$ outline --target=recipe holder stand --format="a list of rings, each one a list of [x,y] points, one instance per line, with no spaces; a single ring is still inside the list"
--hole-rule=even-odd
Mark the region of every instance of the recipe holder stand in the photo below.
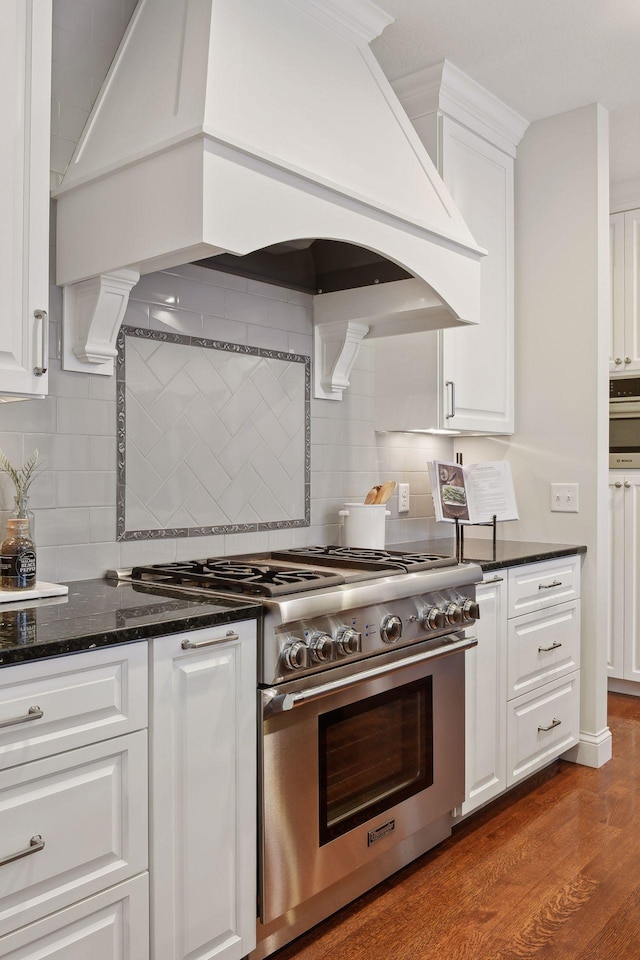
[[[456,558],[458,562],[464,561],[464,526],[492,526],[492,560],[496,561],[497,524],[497,516],[494,514],[491,521],[474,524],[461,524],[458,518],[455,519],[455,530]]]

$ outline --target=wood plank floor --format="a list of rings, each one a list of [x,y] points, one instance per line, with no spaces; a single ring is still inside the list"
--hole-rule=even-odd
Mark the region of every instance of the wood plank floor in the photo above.
[[[613,737],[613,759],[598,770],[558,761],[536,778],[460,824],[448,840],[273,956],[278,960],[525,960],[640,960],[640,698],[609,693],[610,725]]]

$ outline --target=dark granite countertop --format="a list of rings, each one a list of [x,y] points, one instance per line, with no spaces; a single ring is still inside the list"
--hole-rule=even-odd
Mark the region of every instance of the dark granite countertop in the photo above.
[[[262,606],[253,601],[215,596],[209,598],[189,597],[170,588],[120,582],[103,579],[70,582],[68,596],[26,601],[21,605],[17,603],[0,604],[0,667],[12,664],[149,638],[261,617]]]
[[[542,561],[572,555],[586,553],[586,546],[566,544],[523,541],[497,540],[494,556],[492,540],[465,536],[463,559],[478,563],[484,571]],[[408,551],[421,551],[437,554],[455,555],[455,541],[447,538],[388,544],[389,549]]]

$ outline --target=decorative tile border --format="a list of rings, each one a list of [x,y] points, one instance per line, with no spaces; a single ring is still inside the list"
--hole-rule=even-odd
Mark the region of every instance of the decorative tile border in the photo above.
[[[310,526],[310,496],[311,450],[310,431],[311,419],[310,382],[310,358],[304,355],[257,348],[245,345],[134,327],[122,326],[117,341],[118,355],[116,361],[117,406],[117,489],[116,502],[117,524],[117,540],[142,540],[206,536],[220,534],[245,533]],[[144,340],[226,352],[232,354],[253,356],[268,360],[302,364],[304,368],[304,408],[300,413],[300,421],[304,426],[304,488],[302,496],[303,513],[300,517],[253,523],[237,523],[139,529],[127,529],[126,520],[127,385],[126,380],[126,338],[138,338]]]

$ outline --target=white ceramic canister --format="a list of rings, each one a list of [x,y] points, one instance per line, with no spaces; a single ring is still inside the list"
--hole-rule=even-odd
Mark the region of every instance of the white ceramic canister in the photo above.
[[[345,503],[345,509],[339,511],[339,516],[344,517],[343,532],[343,546],[379,549],[385,548],[385,519],[391,514],[384,504]]]

